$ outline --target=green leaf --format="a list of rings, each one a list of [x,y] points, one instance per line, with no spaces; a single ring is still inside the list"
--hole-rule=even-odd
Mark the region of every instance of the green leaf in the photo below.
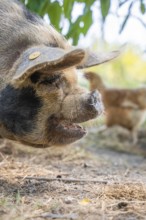
[[[64,14],[66,18],[69,18],[67,19],[71,20],[71,13],[73,9],[74,3],[76,1],[72,0],[64,0],[63,3]]]
[[[69,30],[67,34],[67,38],[69,38],[73,39],[73,44],[76,45],[78,41],[79,37],[81,33],[81,29],[79,24],[80,24],[82,16],[79,16],[75,22],[71,24]]]
[[[110,0],[100,0],[101,10],[101,11],[103,22],[105,21],[106,17],[108,14],[110,7]]]
[[[48,4],[47,11],[47,13],[50,19],[52,25],[58,30],[60,29],[60,23],[62,11],[62,8],[58,1],[56,1],[50,4]]]
[[[146,10],[146,6],[143,2],[142,0],[141,0],[140,5],[140,9],[142,14],[145,14]]]
[[[92,13],[92,12],[90,9],[84,16],[82,21],[84,24],[84,26],[81,30],[84,35],[86,35],[89,29],[93,22]]]
[[[25,0],[20,0],[20,3],[21,1],[24,5],[25,4]]]
[[[39,13],[39,11],[41,7],[42,3],[43,5],[46,0],[35,0],[37,1],[28,0],[28,3],[26,4],[27,8],[28,8],[32,11],[36,13]]]
[[[70,26],[67,36],[67,38],[72,38],[73,40],[73,44],[76,45],[79,39],[81,33],[85,35],[86,35],[93,21],[92,16],[92,11],[90,10],[86,11],[82,16],[81,14],[74,23]],[[81,22],[83,23],[83,26],[80,26]],[[84,11],[85,12],[85,8]]]
[[[91,7],[94,3],[97,0],[85,0],[87,1],[81,0],[62,0],[63,5],[60,5],[60,1],[58,0],[54,0],[53,2],[50,0],[28,0],[26,6],[32,11],[38,14],[43,17],[46,13],[49,16],[51,23],[56,29],[60,31],[60,27],[62,16],[63,14],[68,20],[70,25],[67,37],[72,38],[75,45],[78,41],[81,34],[82,34],[86,35],[93,21],[92,18],[92,14]],[[72,22],[72,11],[75,3],[84,3],[85,5],[82,16],[81,14],[73,24]],[[24,3],[26,1],[24,0],[19,0]],[[81,24],[82,21],[82,26]]]
[[[95,2],[95,0],[87,0],[85,4],[86,4],[86,8],[90,9],[91,7]],[[84,0],[83,2],[85,2]]]
[[[39,9],[38,13],[40,16],[44,16],[47,12],[47,8],[50,3],[50,1],[46,0],[44,0],[41,5]]]

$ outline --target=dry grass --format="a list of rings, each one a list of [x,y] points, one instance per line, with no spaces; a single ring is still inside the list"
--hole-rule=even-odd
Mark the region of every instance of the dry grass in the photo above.
[[[128,220],[146,219],[146,202],[145,161],[142,157],[133,156],[101,150],[90,152],[77,146],[71,146],[64,148],[54,148],[41,150],[12,145],[11,143],[7,143],[7,145],[0,149],[0,220],[33,220],[52,219],[56,217],[57,219],[102,220],[121,220],[130,219]],[[82,178],[87,180],[94,179],[107,181],[107,185],[103,184],[88,182],[72,182],[68,183],[64,182],[56,181],[49,182],[33,180],[25,180],[27,176],[55,178]]]

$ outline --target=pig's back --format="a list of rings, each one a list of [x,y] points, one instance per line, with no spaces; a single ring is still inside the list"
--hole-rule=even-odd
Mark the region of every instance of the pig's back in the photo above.
[[[60,47],[66,49],[70,47],[67,42],[62,35],[57,32],[54,28],[49,25],[46,25],[44,21],[39,17],[33,14],[26,9],[25,6],[16,0],[0,0],[0,77],[7,74],[12,67],[14,63],[19,57],[22,52],[31,46],[40,45]]]

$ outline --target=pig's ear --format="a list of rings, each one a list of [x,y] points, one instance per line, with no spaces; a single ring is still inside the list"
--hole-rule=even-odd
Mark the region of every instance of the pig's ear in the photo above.
[[[39,71],[43,73],[48,74],[52,72],[57,71],[63,70],[71,67],[80,65],[83,61],[84,60],[86,55],[86,51],[82,49],[76,49],[78,48],[73,49],[70,51],[66,51],[60,48],[46,47],[42,46],[44,47],[36,47],[30,48],[24,52],[23,53],[14,65],[11,71],[13,75],[13,82],[19,81],[20,82],[24,81],[26,79],[32,75],[35,71]]]
[[[109,61],[117,57],[120,53],[120,51],[115,51],[103,53],[95,54],[91,52],[87,51],[86,59],[84,61],[80,66],[79,64],[77,68],[80,69],[86,68],[98,65]]]

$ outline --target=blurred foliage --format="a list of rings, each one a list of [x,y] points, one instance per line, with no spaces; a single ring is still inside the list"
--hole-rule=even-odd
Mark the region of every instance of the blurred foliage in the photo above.
[[[145,58],[141,56],[140,52],[138,52],[138,50],[132,46],[131,46],[120,55],[120,57],[114,60],[113,61],[103,65],[95,67],[93,67],[90,69],[100,74],[103,80],[107,86],[111,87],[126,88],[130,88],[141,87],[146,86],[146,74],[145,69],[146,71],[146,65]]]
[[[19,0],[24,3],[25,3],[28,8],[32,11],[38,14],[42,17],[47,14],[49,18],[51,23],[55,28],[61,32],[62,32],[64,26],[64,22],[68,22],[68,29],[66,35],[67,38],[70,39],[69,38],[73,39],[73,44],[76,45],[78,41],[81,34],[86,35],[93,22],[93,7],[97,7],[97,13],[101,12],[100,13],[102,22],[101,32],[102,30],[104,33],[104,28],[105,22],[109,14],[113,12],[111,12],[111,0],[99,0],[101,1],[95,0]],[[123,18],[119,32],[121,33],[124,29],[126,25],[128,20],[132,15],[132,10],[135,3],[139,2],[138,6],[141,13],[141,14],[145,15],[146,13],[146,1],[144,0],[115,0],[115,3],[117,3],[117,8],[116,12],[114,12],[118,18],[118,12],[126,3],[127,5],[128,10],[127,11],[127,15],[124,15]],[[82,12],[78,15],[76,19],[74,19],[73,15],[73,11],[76,9],[74,8],[80,6],[83,8]],[[137,18],[146,28],[146,24],[140,19],[142,18],[137,17]]]

